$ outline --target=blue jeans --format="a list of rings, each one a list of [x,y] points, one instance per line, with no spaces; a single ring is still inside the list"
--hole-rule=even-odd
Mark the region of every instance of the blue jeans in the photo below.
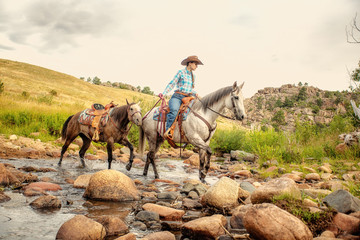
[[[178,93],[174,93],[169,101],[168,106],[169,104],[170,111],[167,115],[166,124],[166,131],[169,129],[175,120],[177,114],[182,102],[182,100],[185,96]]]

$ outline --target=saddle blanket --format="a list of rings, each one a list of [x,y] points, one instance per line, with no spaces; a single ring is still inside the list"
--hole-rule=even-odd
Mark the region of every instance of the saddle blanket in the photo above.
[[[89,112],[94,110],[90,109],[86,109],[81,112],[81,113],[78,120],[79,123],[85,125],[91,125],[95,116],[96,115],[93,115],[89,114]],[[105,114],[107,115],[101,117],[100,124],[103,126],[105,126],[107,123],[109,119],[109,117],[113,109],[112,108],[109,112],[109,114]]]
[[[159,107],[154,110],[153,120],[160,121],[162,121],[162,114],[159,110]],[[188,115],[190,111],[190,108],[188,107],[184,113],[183,114],[183,121],[185,121],[186,120]],[[195,101],[191,101],[189,106],[190,106],[191,108],[192,106],[194,102]],[[165,120],[166,122],[166,117]]]

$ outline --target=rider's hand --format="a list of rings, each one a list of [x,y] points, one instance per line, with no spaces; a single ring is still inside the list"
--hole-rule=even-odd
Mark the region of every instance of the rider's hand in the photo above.
[[[162,93],[159,93],[158,96],[159,98],[163,99],[164,97]]]

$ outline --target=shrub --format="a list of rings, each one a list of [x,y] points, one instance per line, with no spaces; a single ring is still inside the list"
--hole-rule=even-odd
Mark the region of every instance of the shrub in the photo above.
[[[4,84],[0,78],[0,94],[4,92]]]

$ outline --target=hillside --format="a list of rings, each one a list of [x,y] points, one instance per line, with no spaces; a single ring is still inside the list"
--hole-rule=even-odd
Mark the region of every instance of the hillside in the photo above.
[[[325,125],[330,123],[334,116],[338,114],[345,114],[349,106],[349,101],[351,97],[351,94],[345,91],[344,92],[334,91],[326,91],[310,86],[298,86],[287,84],[277,88],[270,88],[270,87],[260,90],[252,97],[245,100],[245,104],[247,111],[247,122],[246,124],[249,128],[256,129],[267,127],[277,127],[283,130],[291,130],[294,128],[296,120],[303,121],[309,121],[313,123]]]
[[[1,99],[0,105],[2,109],[7,109],[12,110],[26,108],[53,111],[67,111],[71,112],[78,111],[88,107],[95,102],[106,104],[112,101],[121,105],[126,104],[126,98],[130,102],[142,100],[148,102],[156,101],[156,97],[128,90],[97,85],[92,84],[75,77],[65,74],[30,64],[0,59],[0,78],[4,84],[5,88],[3,94],[0,95]]]

